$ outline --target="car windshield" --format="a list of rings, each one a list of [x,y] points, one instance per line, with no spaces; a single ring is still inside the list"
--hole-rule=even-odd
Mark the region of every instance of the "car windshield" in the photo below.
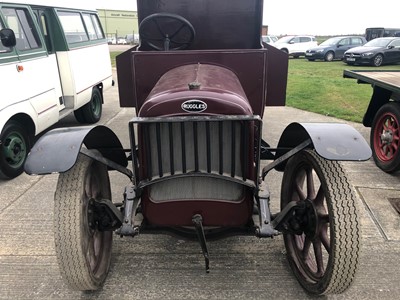
[[[285,36],[287,37],[283,37],[276,41],[276,43],[287,43],[294,37],[292,36]]]
[[[393,40],[391,39],[377,38],[379,39],[374,39],[370,41],[363,45],[366,47],[385,47]]]
[[[339,38],[331,38],[321,43],[320,46],[329,46],[336,45],[338,42],[339,41],[343,38],[339,37],[341,38],[337,37]]]

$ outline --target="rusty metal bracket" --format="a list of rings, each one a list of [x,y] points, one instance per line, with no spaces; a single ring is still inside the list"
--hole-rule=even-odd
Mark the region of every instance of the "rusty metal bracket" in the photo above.
[[[297,146],[287,152],[274,161],[263,168],[262,173],[262,180],[265,180],[265,176],[269,173],[268,172],[284,161],[288,159],[299,152],[311,145],[312,143],[311,139],[307,139],[307,140],[303,142]]]

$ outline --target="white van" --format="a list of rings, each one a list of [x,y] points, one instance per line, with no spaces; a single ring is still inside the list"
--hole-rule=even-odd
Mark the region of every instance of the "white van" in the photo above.
[[[102,116],[103,91],[113,85],[112,72],[108,45],[95,9],[79,9],[66,5],[61,6],[61,1],[32,1],[28,4],[17,1],[10,3],[0,2],[0,108],[0,179],[11,179],[22,173],[25,160],[35,136],[73,111],[79,123],[96,123]]]

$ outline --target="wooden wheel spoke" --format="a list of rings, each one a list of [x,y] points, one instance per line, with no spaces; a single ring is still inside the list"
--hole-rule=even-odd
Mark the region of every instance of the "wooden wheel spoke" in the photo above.
[[[322,251],[322,244],[320,240],[318,239],[314,241],[313,246],[315,257],[315,258],[317,265],[317,274],[319,275],[323,275],[324,271],[324,265]]]
[[[314,205],[317,207],[323,207],[324,202],[325,198],[325,194],[322,186],[320,186],[318,190],[317,194],[314,201]]]
[[[90,174],[87,181],[85,189],[86,191],[86,195],[88,199],[97,199],[101,197],[101,191],[100,180],[97,175],[93,174]]]
[[[314,199],[315,197],[315,190],[313,174],[313,170],[312,168],[308,168],[306,171],[307,183],[307,198],[310,199]]]
[[[329,223],[330,220],[329,215],[329,214],[325,212],[323,213],[318,213],[318,221],[323,224],[325,224]]]
[[[310,238],[306,236],[305,238],[303,247],[302,252],[303,259],[305,262],[308,258],[310,251],[311,245],[312,243]]]
[[[306,198],[306,196],[301,187],[299,184],[296,184],[295,189],[296,187],[296,192],[299,197],[300,200],[304,201]]]
[[[389,144],[386,148],[385,154],[387,155],[385,156],[390,156],[390,158],[393,154],[393,147],[390,145]]]
[[[323,225],[319,234],[319,239],[321,240],[322,244],[328,253],[330,253],[331,249],[330,244],[330,240],[328,234],[328,225],[326,224],[324,225]]]
[[[86,253],[87,261],[88,261],[91,268],[93,270],[96,264],[96,254],[94,242],[95,242],[94,237],[92,234],[90,237],[88,237]]]

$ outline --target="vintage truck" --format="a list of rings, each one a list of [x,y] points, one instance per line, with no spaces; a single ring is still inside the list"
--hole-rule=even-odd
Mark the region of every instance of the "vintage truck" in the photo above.
[[[199,240],[207,273],[211,267],[207,240],[234,235],[249,235],[258,238],[269,238],[282,234],[290,266],[301,285],[310,293],[319,294],[340,293],[346,290],[354,279],[359,259],[360,237],[356,198],[339,160],[368,160],[372,153],[367,143],[355,129],[345,124],[329,123],[290,123],[283,132],[275,149],[262,139],[265,105],[284,105],[288,66],[287,54],[261,42],[263,1],[259,0],[151,0],[137,0],[140,44],[116,57],[121,107],[135,107],[136,114],[127,125],[131,147],[125,150],[116,135],[106,126],[62,128],[49,131],[34,145],[24,166],[28,174],[60,173],[54,199],[55,246],[60,270],[66,283],[75,290],[93,290],[101,287],[109,270],[113,235],[128,236],[150,233],[169,233]],[[266,175],[273,169],[283,172],[279,213],[271,213],[269,191],[265,182]],[[122,201],[112,201],[109,172],[119,172],[126,175],[127,179]]]
[[[357,79],[357,83],[372,85],[373,91],[369,105],[363,119],[363,125],[367,127],[371,127],[370,140],[374,161],[379,168],[388,173],[392,173],[400,169],[400,70],[357,70],[359,71],[344,70],[343,76],[346,78],[352,78]]]

